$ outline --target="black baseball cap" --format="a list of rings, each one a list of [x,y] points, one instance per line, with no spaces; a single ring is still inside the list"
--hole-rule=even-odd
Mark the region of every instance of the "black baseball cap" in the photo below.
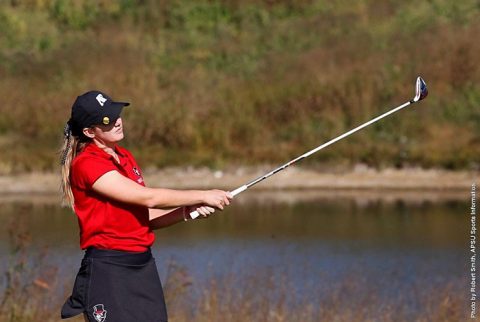
[[[124,102],[114,102],[109,96],[102,92],[94,90],[78,96],[72,106],[71,117],[68,122],[73,135],[81,137],[83,129],[95,125],[106,125],[110,124],[118,119],[124,106],[130,105],[130,103]]]

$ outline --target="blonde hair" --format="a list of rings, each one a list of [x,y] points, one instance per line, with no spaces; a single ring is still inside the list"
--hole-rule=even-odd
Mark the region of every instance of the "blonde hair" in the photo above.
[[[90,140],[86,137],[82,135],[81,137],[74,136],[72,135],[68,124],[67,124],[64,131],[64,141],[60,152],[61,158],[60,162],[61,164],[61,181],[62,201],[62,205],[69,206],[74,210],[74,197],[72,192],[70,178],[71,164],[74,158],[83,150],[85,146]]]

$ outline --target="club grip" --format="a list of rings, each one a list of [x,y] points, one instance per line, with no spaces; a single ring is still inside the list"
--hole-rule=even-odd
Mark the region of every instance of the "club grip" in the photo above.
[[[236,189],[231,192],[232,196],[235,196],[240,193],[244,191],[248,188],[247,185],[244,185]],[[192,212],[191,211],[189,215],[191,219],[196,219],[200,215],[197,210]]]
[[[190,215],[191,219],[196,219],[200,214],[199,215],[198,211],[192,211],[194,212],[190,212],[189,217]]]

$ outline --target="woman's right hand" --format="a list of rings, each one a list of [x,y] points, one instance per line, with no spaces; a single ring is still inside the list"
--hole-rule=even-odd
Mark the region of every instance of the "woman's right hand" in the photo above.
[[[204,191],[203,203],[208,206],[214,207],[214,208],[222,210],[224,209],[224,206],[230,205],[230,201],[233,197],[231,193],[226,191],[219,190],[213,189],[215,190],[210,190]]]
[[[200,216],[197,218],[203,219],[207,218],[215,212],[215,209],[209,206],[201,205],[197,205],[199,206],[191,206],[186,209],[190,209],[189,213],[196,211],[198,212]],[[191,218],[190,216],[189,214],[189,218]]]

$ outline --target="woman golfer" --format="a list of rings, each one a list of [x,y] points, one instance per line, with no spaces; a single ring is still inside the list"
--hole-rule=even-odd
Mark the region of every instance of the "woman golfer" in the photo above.
[[[168,321],[162,287],[150,249],[154,241],[153,229],[165,227],[189,219],[191,211],[197,210],[203,217],[207,217],[217,209],[222,210],[232,197],[230,193],[219,190],[200,191],[196,190],[184,191],[145,187],[142,172],[130,152],[116,144],[124,137],[120,112],[130,103],[116,102],[100,91],[90,91],[78,97],[72,106],[71,117],[65,128],[62,156],[62,184],[64,201],[70,204],[77,216],[80,229],[80,245],[85,254],[75,281],[72,293],[63,306],[61,313],[62,318],[67,318],[83,313],[86,321],[97,322],[130,322],[134,321],[151,322]]]

